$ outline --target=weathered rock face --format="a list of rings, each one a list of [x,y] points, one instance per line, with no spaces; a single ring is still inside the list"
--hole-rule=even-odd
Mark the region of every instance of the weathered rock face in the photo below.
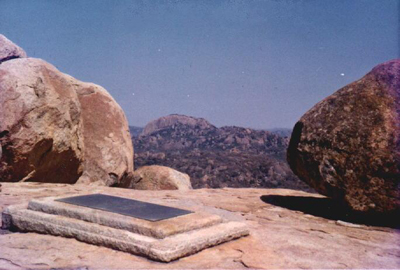
[[[133,171],[133,148],[125,115],[120,107],[105,89],[94,84],[81,82],[68,75],[62,73],[51,65],[40,59],[24,58],[4,61],[0,66],[0,181],[32,181],[62,183],[95,183],[103,185],[112,185],[119,182]],[[6,50],[0,47],[0,51]]]
[[[361,79],[346,86],[316,105],[301,118],[294,128],[288,150],[287,159],[293,171],[303,180],[322,194],[341,200],[355,210],[365,212],[385,212],[398,210],[400,203],[400,58],[379,65]]]
[[[0,181],[31,181],[65,183],[75,183],[82,173],[82,167],[83,155],[82,150],[83,144],[81,112],[78,96],[75,91],[71,91],[74,87],[71,78],[62,74],[52,66],[41,60],[27,58],[5,61],[0,66],[0,143],[2,150],[2,154],[0,158]]]
[[[77,183],[86,183],[95,182],[99,184],[104,184],[108,186],[116,184],[126,177],[133,171],[133,148],[128,125],[124,112],[112,97],[108,93],[104,88],[94,84],[84,83],[79,83],[76,89],[82,112],[83,136],[85,146],[84,151],[85,160],[84,163],[84,173]]]
[[[0,63],[1,63],[8,60],[18,58],[24,58],[27,56],[26,55],[25,51],[18,46],[13,43],[3,35],[0,34]]]
[[[192,189],[190,178],[188,175],[167,167],[154,165],[152,166],[145,166],[138,169],[131,175],[133,176],[128,177],[122,182],[121,187],[143,190],[187,190]]]

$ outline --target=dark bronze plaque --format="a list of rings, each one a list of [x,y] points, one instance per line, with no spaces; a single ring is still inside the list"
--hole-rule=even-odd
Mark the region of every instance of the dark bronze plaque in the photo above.
[[[57,201],[77,205],[101,210],[133,217],[151,221],[157,221],[175,217],[192,213],[191,211],[149,203],[140,201],[102,194],[94,194],[88,195],[71,197],[55,200]]]

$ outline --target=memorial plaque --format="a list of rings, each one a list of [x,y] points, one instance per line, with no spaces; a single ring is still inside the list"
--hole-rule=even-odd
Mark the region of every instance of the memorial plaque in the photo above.
[[[75,205],[87,207],[133,217],[150,221],[158,221],[192,213],[191,211],[150,203],[119,197],[101,194],[90,194],[92,195],[87,195],[64,198],[55,200],[57,201]]]

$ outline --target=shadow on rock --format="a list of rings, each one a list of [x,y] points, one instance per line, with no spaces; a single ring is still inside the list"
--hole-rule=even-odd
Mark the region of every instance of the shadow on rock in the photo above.
[[[296,211],[300,211],[307,214],[332,220],[338,220],[358,224],[362,224],[370,226],[376,226],[400,229],[400,223],[396,217],[398,217],[400,213],[380,214],[371,214],[367,215],[363,213],[353,211],[347,207],[329,198],[319,198],[313,197],[293,196],[271,195],[265,195],[260,197],[261,200],[266,203]]]

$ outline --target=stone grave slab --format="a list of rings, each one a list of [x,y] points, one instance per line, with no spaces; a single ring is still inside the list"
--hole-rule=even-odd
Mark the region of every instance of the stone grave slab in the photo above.
[[[133,216],[90,207],[73,204],[65,197],[49,197],[38,199],[33,199],[27,204],[10,206],[2,212],[3,228],[13,228],[19,230],[50,234],[65,237],[72,237],[87,243],[105,246],[138,255],[145,256],[156,261],[168,262],[197,252],[203,249],[250,234],[248,228],[242,223],[224,220],[219,216],[206,213],[199,213],[184,209],[180,209],[182,214],[152,221]],[[146,205],[147,202],[140,202]],[[128,200],[130,198],[120,198]]]
[[[110,227],[161,239],[172,235],[210,226],[223,222],[222,218],[216,215],[212,215],[207,213],[201,213],[191,212],[190,214],[178,216],[174,218],[166,219],[158,221],[150,221],[133,217],[86,207],[61,202],[63,198],[46,197],[48,198],[35,199],[31,200],[27,207],[30,210],[61,216],[69,217]]]
[[[150,203],[114,196],[102,194],[91,194],[87,195],[77,196],[58,199],[56,201],[77,205],[101,210],[118,214],[130,216],[151,221],[157,221],[184,215],[191,213],[191,211]]]

